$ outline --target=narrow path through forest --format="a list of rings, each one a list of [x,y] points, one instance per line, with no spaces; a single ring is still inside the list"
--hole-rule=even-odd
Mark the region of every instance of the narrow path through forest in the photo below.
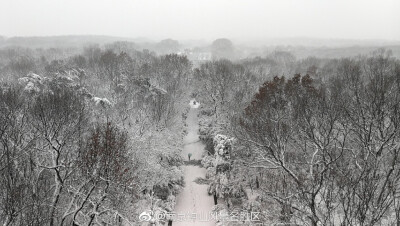
[[[198,178],[205,178],[206,173],[206,169],[196,165],[183,165],[185,186],[181,193],[177,196],[177,203],[175,209],[175,213],[178,215],[186,215],[183,217],[177,217],[172,226],[190,226],[194,225],[203,226],[214,226],[215,222],[209,218],[214,204],[212,197],[207,194],[207,184],[198,184],[194,181]],[[192,153],[191,160],[201,160],[202,155],[205,151],[204,146],[199,140],[198,131],[198,112],[197,105],[192,105],[187,117],[188,133],[184,141],[185,146],[181,156],[186,160],[188,160],[188,154]]]

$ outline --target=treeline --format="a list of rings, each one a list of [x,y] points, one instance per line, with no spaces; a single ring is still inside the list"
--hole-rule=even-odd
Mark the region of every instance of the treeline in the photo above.
[[[4,225],[90,225],[101,224],[120,225],[138,222],[138,214],[148,210],[155,212],[170,212],[174,210],[175,198],[183,185],[181,152],[189,95],[200,102],[200,138],[205,142],[208,153],[202,162],[207,171],[210,195],[214,195],[218,214],[236,210],[261,213],[258,221],[266,224],[331,225],[400,225],[399,180],[399,139],[400,63],[389,51],[381,49],[365,56],[339,59],[324,59],[313,57],[297,60],[290,52],[276,51],[266,56],[235,61],[221,60],[207,62],[194,69],[187,57],[174,54],[159,56],[149,51],[138,51],[127,42],[117,42],[104,46],[89,46],[83,49],[41,49],[9,48],[0,50],[0,190],[0,222]],[[246,220],[243,225],[254,223]]]
[[[219,61],[204,64],[197,70],[198,98],[202,103],[200,131],[209,151],[203,162],[208,171],[210,186],[209,193],[218,197],[218,213],[236,211],[261,212],[258,221],[269,225],[279,224],[294,225],[400,225],[399,181],[400,177],[400,61],[392,57],[390,51],[380,49],[367,56],[329,60],[313,58],[298,61],[286,54],[271,55],[264,58],[251,59],[239,62]],[[255,222],[243,221],[243,226]]]
[[[137,223],[139,213],[148,210],[169,212],[174,209],[175,197],[183,185],[183,176],[180,166],[183,162],[180,156],[185,128],[185,118],[188,108],[186,101],[188,93],[187,87],[192,75],[191,64],[186,57],[175,55],[157,56],[153,53],[136,51],[118,42],[104,47],[92,46],[77,52],[58,49],[37,50],[17,48],[1,50],[0,129],[0,224],[5,225],[123,225]]]

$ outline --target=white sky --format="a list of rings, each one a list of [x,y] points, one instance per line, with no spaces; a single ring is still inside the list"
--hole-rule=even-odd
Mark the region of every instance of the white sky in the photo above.
[[[400,40],[400,0],[144,0],[140,1],[136,0],[0,0],[0,35],[9,36],[83,35],[87,34],[132,37],[146,37],[154,39],[172,38],[180,40],[187,39],[213,39],[221,37],[248,40],[258,40],[264,38],[298,37],[358,39],[377,39]]]

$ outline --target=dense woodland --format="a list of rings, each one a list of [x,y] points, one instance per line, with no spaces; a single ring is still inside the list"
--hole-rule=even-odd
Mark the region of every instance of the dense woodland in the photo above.
[[[145,209],[172,212],[178,195],[184,185],[181,166],[185,163],[180,154],[187,126],[185,122],[189,108],[188,101],[194,98],[201,103],[199,110],[200,137],[208,152],[201,162],[208,175],[202,180],[209,185],[209,195],[217,197],[218,202],[214,209],[218,213],[237,211],[261,212],[258,222],[244,221],[239,225],[255,225],[260,222],[269,225],[400,225],[400,60],[392,56],[390,50],[378,49],[368,54],[350,58],[331,59],[312,57],[298,59],[288,51],[276,51],[254,58],[234,58],[234,47],[228,42],[214,43],[212,60],[194,64],[183,54],[166,54],[138,49],[128,42],[115,42],[107,45],[92,45],[77,49],[60,48],[36,49],[17,47],[3,47],[0,52],[0,224],[5,225],[140,225],[138,215]]]

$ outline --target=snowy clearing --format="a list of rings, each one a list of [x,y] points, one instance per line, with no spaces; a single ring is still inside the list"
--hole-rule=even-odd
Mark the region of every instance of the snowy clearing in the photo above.
[[[191,108],[198,108],[200,106],[200,102],[199,102],[194,99],[193,99],[191,100],[190,100],[189,104]]]

